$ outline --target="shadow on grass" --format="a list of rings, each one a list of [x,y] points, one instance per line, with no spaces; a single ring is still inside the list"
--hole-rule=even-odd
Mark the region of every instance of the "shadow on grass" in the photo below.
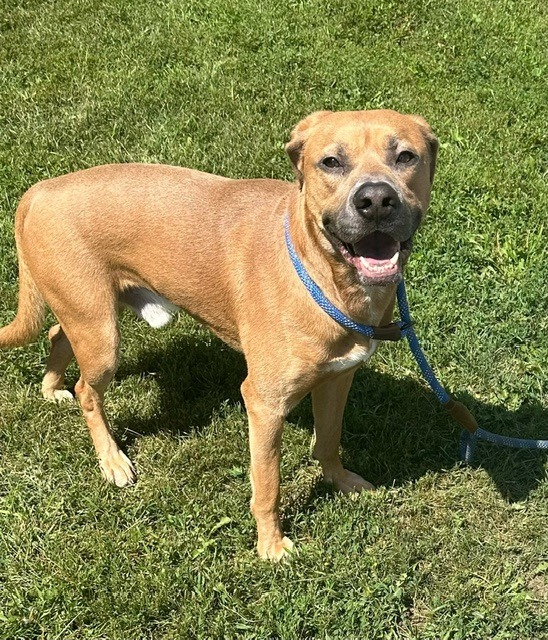
[[[167,348],[146,345],[133,361],[121,363],[116,375],[117,380],[132,375],[142,376],[153,375],[157,381],[160,389],[160,404],[153,418],[146,420],[133,417],[116,421],[116,428],[121,430],[128,429],[124,443],[130,445],[137,437],[162,431],[179,436],[199,432],[211,422],[213,415],[220,410],[224,403],[243,403],[239,388],[246,375],[246,365],[243,355],[233,350],[214,337],[210,345],[198,338],[176,335]]]
[[[448,416],[424,383],[411,379],[398,379],[366,367],[357,371],[347,404],[342,444],[344,464],[378,486],[397,486],[417,479],[429,472],[438,472],[460,463],[459,450],[460,427]],[[179,436],[189,432],[200,433],[224,403],[243,403],[239,388],[246,374],[245,358],[216,339],[210,344],[195,338],[177,336],[167,349],[145,347],[134,361],[122,365],[116,377],[122,378],[128,375],[155,375],[161,391],[161,401],[155,416],[147,420],[132,418],[117,420],[116,429],[126,430],[125,444],[129,445],[141,435],[166,432]],[[524,500],[544,476],[545,452],[516,450],[480,442],[477,447],[473,466],[480,466],[488,472],[503,497],[510,501]],[[484,404],[465,394],[456,394],[469,408],[483,428],[502,434],[528,438],[548,438],[548,411],[539,404],[525,404],[516,411],[509,411],[500,406]],[[291,422],[311,432],[313,422],[310,401],[305,399],[288,417]],[[310,501],[328,489],[320,484],[312,490]]]

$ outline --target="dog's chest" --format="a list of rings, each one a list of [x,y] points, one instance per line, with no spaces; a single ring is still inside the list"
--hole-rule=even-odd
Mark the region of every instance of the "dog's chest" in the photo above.
[[[326,363],[325,368],[330,372],[342,372],[357,366],[367,361],[374,353],[378,344],[376,340],[371,340],[368,346],[360,345],[356,345],[343,356],[334,358]]]

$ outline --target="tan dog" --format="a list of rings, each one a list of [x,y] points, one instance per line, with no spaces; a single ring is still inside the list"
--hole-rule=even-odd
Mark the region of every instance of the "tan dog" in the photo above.
[[[411,240],[428,207],[438,142],[423,118],[386,111],[314,113],[298,124],[287,147],[299,184],[266,179],[233,180],[179,167],[135,164],[102,166],[41,182],[24,194],[16,214],[16,239],[19,258],[19,308],[14,322],[0,330],[0,347],[23,345],[38,336],[47,303],[60,323],[50,330],[51,351],[42,387],[45,398],[63,398],[64,372],[74,354],[81,372],[76,391],[91,434],[104,478],[122,487],[135,481],[134,467],[115,442],[103,409],[103,395],[117,368],[120,337],[117,320],[120,306],[128,306],[155,327],[166,323],[173,305],[185,309],[231,346],[244,352],[249,372],[241,388],[249,418],[252,492],[251,508],[257,522],[259,555],[279,560],[293,545],[281,530],[278,511],[280,490],[279,456],[285,415],[308,393],[312,393],[315,433],[312,455],[320,461],[325,479],[343,493],[372,487],[359,476],[343,468],[338,454],[343,412],[355,369],[375,351],[375,342],[337,325],[313,300],[296,275],[284,241],[284,221],[288,215],[290,232],[297,254],[330,301],[356,321],[379,327],[392,321],[396,284],[411,250]]]

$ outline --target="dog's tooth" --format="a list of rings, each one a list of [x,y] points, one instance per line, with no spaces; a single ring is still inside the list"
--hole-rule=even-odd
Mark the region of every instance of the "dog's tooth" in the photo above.
[[[394,265],[398,262],[400,253],[401,252],[397,251],[394,256],[390,259],[390,263],[393,265]]]

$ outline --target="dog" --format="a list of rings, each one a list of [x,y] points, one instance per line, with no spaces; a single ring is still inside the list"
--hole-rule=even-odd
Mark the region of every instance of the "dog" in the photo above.
[[[371,489],[373,485],[341,465],[339,449],[344,408],[355,370],[373,354],[378,342],[339,325],[320,308],[301,282],[290,259],[284,235],[286,225],[294,249],[308,273],[331,303],[356,322],[382,327],[391,323],[397,286],[412,249],[412,240],[428,209],[439,143],[425,119],[388,110],[347,112],[316,111],[295,126],[286,148],[297,179],[294,183],[270,179],[235,180],[175,166],[143,164],[102,165],[37,183],[24,194],[16,211],[15,232],[19,264],[19,300],[16,318],[0,331],[0,348],[24,345],[37,337],[43,325],[46,304],[59,322],[50,331],[51,349],[42,386],[44,397],[57,400],[72,396],[63,388],[65,369],[74,356],[81,372],[75,390],[92,437],[103,477],[121,488],[136,481],[135,468],[116,443],[104,412],[104,393],[117,368],[120,337],[117,318],[121,307],[129,307],[155,328],[168,322],[175,307],[184,309],[232,347],[244,353],[249,372],[241,387],[249,422],[251,509],[257,523],[257,547],[260,557],[279,561],[294,545],[283,533],[279,516],[280,484],[280,447],[285,416],[304,397],[311,392],[314,418],[313,456],[319,461],[325,480],[344,493]]]

